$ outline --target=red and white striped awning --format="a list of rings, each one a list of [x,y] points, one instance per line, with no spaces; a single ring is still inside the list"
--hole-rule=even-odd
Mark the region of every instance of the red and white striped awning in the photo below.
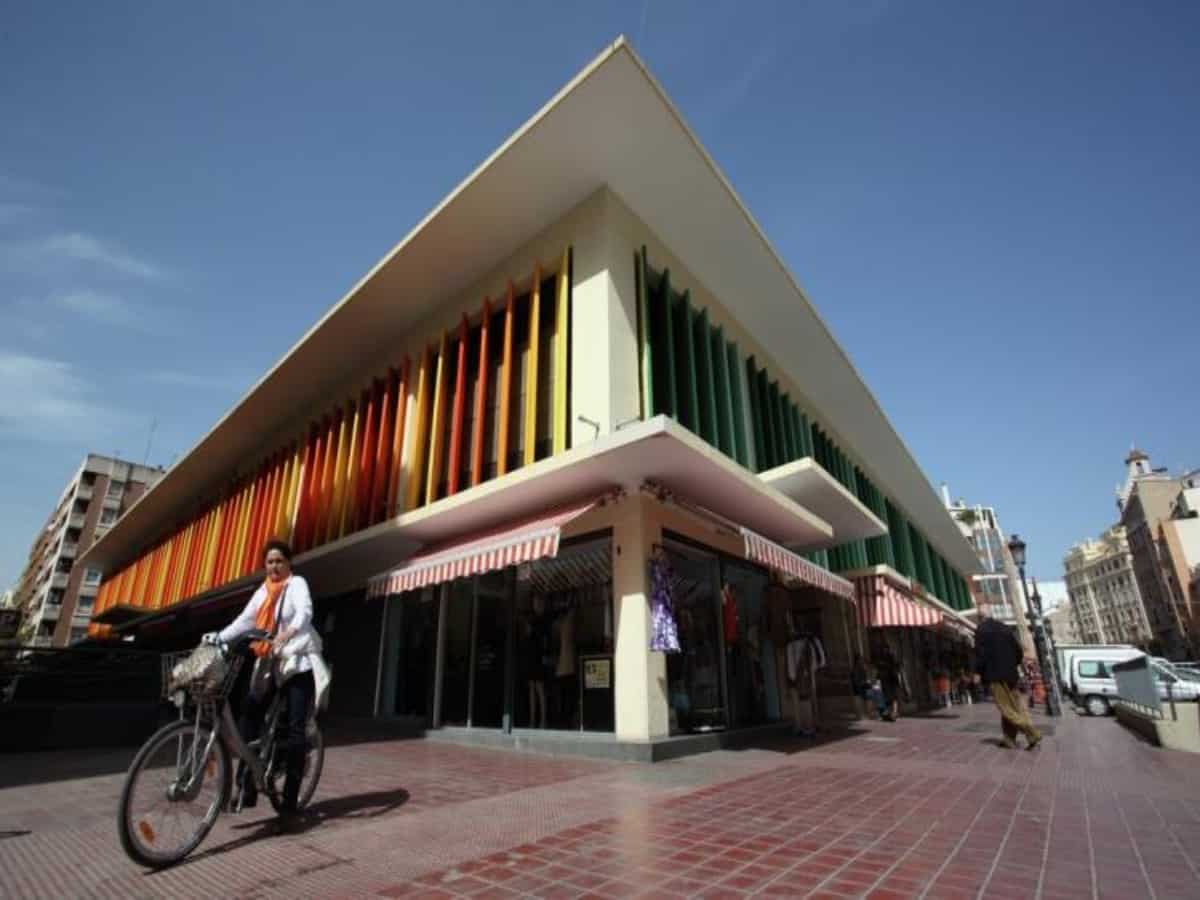
[[[374,598],[410,591],[452,580],[484,573],[543,558],[557,556],[562,528],[602,502],[604,498],[599,497],[511,525],[424,550],[394,569],[371,578],[367,585],[367,597]]]
[[[942,622],[943,614],[910,598],[905,592],[880,574],[856,578],[854,584],[860,602],[858,607],[864,611],[865,624],[871,627],[935,627]]]
[[[849,581],[834,574],[784,547],[745,528],[740,528],[745,542],[745,554],[746,558],[777,571],[786,576],[838,596],[855,601],[854,585]]]

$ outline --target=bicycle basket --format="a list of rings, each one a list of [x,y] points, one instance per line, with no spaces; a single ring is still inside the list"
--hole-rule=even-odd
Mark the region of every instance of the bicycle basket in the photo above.
[[[224,699],[232,689],[241,665],[241,657],[226,658],[218,647],[209,645],[200,645],[189,653],[164,655],[164,694],[168,697],[180,688],[184,689],[196,699],[215,700]]]

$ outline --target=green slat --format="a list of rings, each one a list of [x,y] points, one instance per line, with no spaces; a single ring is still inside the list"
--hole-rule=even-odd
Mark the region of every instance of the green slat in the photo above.
[[[750,406],[749,411],[755,450],[755,471],[762,471],[766,468],[765,461],[767,452],[760,396],[758,392],[758,377],[755,356],[750,356],[745,363],[745,369],[746,383]]]
[[[808,419],[806,413],[800,412],[800,426],[802,441],[803,455],[815,459],[812,437]]]
[[[791,414],[792,406],[789,393],[784,393],[781,398],[781,422],[786,450],[786,461],[790,462],[799,457],[796,450],[795,435]]]
[[[717,327],[711,333],[709,350],[714,370],[717,407],[718,441],[720,450],[731,458],[738,459],[734,435],[733,408],[728,356],[722,327]]]
[[[689,291],[685,289],[676,308],[676,328],[677,356],[679,367],[679,392],[681,423],[695,434],[700,434],[698,389],[697,388],[697,367],[692,325],[693,313]]]
[[[712,338],[707,309],[702,309],[693,316],[693,342],[697,361],[700,435],[711,445],[720,448],[715,375],[712,353]]]
[[[677,420],[680,420],[675,341],[674,312],[670,284],[670,272],[668,268],[663,273],[659,288],[659,305],[662,311],[663,331],[663,342],[666,356],[665,365],[666,376],[665,381],[666,393],[663,411]]]
[[[753,385],[757,398],[758,419],[761,424],[761,434],[762,440],[759,445],[760,453],[758,460],[759,471],[764,471],[771,468],[775,465],[775,454],[770,417],[769,394],[766,369],[757,370]]]
[[[655,414],[653,379],[653,364],[652,357],[653,349],[649,294],[647,280],[646,249],[644,245],[635,257],[637,288],[640,361],[641,398],[642,418],[649,418]]]
[[[738,348],[736,342],[730,341],[726,347],[733,417],[735,445],[738,463],[749,468],[750,462],[750,437],[747,433],[746,419],[747,413],[745,409],[742,376],[742,370],[738,363]]]
[[[786,450],[784,442],[780,412],[780,404],[781,400],[778,381],[774,381],[769,384],[768,405],[774,450],[774,459],[773,466],[782,465],[786,460]]]

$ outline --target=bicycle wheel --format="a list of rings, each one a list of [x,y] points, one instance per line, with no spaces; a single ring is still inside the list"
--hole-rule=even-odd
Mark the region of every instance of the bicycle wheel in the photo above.
[[[319,781],[323,767],[324,752],[323,737],[315,722],[310,722],[306,731],[306,740],[307,748],[304,767],[297,804],[297,808],[302,810],[309,804]],[[274,808],[278,812],[282,810],[284,785],[286,778],[286,761],[281,753],[268,772],[266,792]]]
[[[140,749],[128,771],[120,798],[118,829],[122,847],[130,858],[154,869],[176,864],[195,849],[207,835],[228,798],[231,781],[231,769],[228,751],[220,739],[210,742],[213,730],[209,725],[186,721],[170,723],[152,736]]]

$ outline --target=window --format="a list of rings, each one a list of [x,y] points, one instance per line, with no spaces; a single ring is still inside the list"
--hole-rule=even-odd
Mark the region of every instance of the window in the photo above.
[[[76,612],[89,610],[93,607],[94,601],[94,597],[90,596],[82,596],[77,600]]]
[[[1081,660],[1078,664],[1078,675],[1082,678],[1107,678],[1112,676],[1107,663],[1102,661],[1088,660]]]
[[[100,583],[102,575],[102,573],[98,570],[90,568],[85,568],[83,583],[87,585],[96,585]]]
[[[69,637],[69,643],[73,644],[84,639],[87,633],[87,629],[85,626],[81,628],[72,628]]]
[[[111,481],[107,487],[106,496],[113,499],[118,499],[122,497],[125,487],[125,482]]]
[[[98,524],[101,526],[110,526],[115,523],[118,517],[118,512],[114,509],[109,509],[107,508],[102,510]]]

